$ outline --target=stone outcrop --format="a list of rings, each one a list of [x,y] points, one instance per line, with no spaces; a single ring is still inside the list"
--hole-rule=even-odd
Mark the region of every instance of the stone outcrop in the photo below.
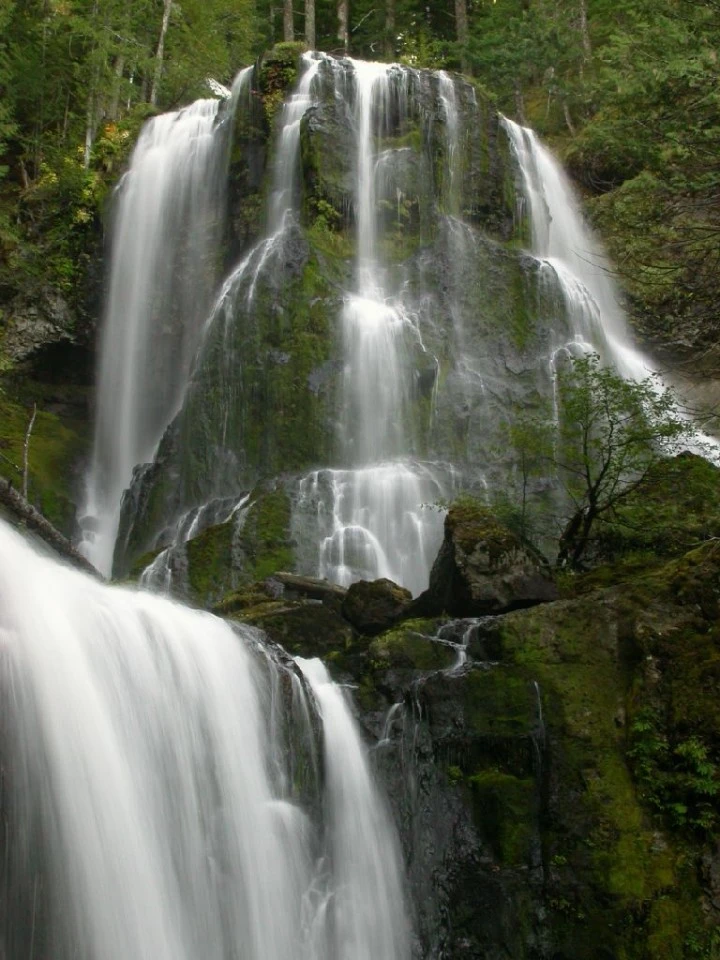
[[[463,498],[451,506],[446,518],[444,540],[431,572],[429,589],[414,602],[413,609],[422,615],[435,615],[445,611],[456,616],[486,616],[549,601],[557,598],[557,591],[548,571],[536,554],[495,518],[490,510],[470,498]]]
[[[467,960],[591,960],[675,960],[690,942],[708,950],[717,911],[717,856],[712,829],[689,822],[702,814],[706,784],[675,772],[688,743],[707,751],[716,750],[720,728],[717,681],[711,665],[717,655],[716,623],[720,590],[720,549],[711,541],[692,553],[643,570],[616,570],[616,584],[597,590],[591,575],[576,580],[566,598],[494,617],[448,621],[444,618],[406,620],[368,641],[330,618],[327,608],[302,638],[291,629],[293,611],[266,612],[263,624],[280,624],[296,652],[323,656],[336,678],[352,682],[362,724],[375,746],[372,755],[399,824],[408,865],[419,956]],[[678,824],[675,803],[688,808],[684,827]]]

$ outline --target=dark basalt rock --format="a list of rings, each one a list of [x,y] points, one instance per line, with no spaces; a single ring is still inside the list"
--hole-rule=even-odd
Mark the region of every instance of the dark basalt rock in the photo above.
[[[342,605],[342,614],[357,630],[366,635],[373,636],[392,626],[408,609],[412,597],[411,593],[388,579],[379,579],[374,581],[360,581],[350,586]]]
[[[478,616],[493,615],[556,599],[558,595],[555,585],[538,557],[514,534],[500,523],[487,508],[469,498],[463,498],[450,508],[445,523],[445,538],[431,572],[429,589],[412,604],[412,615],[436,615],[445,611],[455,616]]]

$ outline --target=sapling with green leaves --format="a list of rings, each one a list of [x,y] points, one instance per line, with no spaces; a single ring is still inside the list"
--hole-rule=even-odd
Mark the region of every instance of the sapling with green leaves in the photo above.
[[[560,373],[558,381],[561,414],[558,426],[558,438],[552,460],[575,508],[560,538],[558,565],[579,568],[587,551],[593,526],[599,518],[609,514],[644,482],[655,465],[663,458],[677,453],[695,435],[694,425],[681,411],[674,393],[654,374],[640,381],[625,380],[615,369],[603,365],[598,354],[589,354],[572,360],[566,369]]]

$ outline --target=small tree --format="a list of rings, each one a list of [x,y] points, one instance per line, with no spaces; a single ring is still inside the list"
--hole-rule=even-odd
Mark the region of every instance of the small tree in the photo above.
[[[664,456],[678,452],[683,440],[688,440],[694,433],[692,423],[680,413],[674,394],[659,382],[656,374],[639,382],[625,381],[613,368],[602,366],[597,355],[592,354],[574,359],[559,378],[560,414],[557,444],[551,458],[575,508],[560,538],[558,564],[578,568],[587,550],[593,525],[598,518],[609,513],[642,484],[649,472]]]
[[[505,487],[494,492],[493,507],[500,519],[525,542],[540,550],[541,543],[547,546],[547,504],[537,497],[538,486],[543,486],[543,480],[547,478],[552,457],[554,430],[549,418],[538,415],[521,414],[512,421],[503,424],[501,432],[502,450],[512,449],[514,456],[514,467]]]

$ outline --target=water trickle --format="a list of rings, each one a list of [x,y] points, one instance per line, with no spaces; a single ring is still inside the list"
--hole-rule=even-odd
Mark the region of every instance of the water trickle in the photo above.
[[[186,586],[183,576],[177,584],[177,568],[185,566],[184,545],[211,526],[223,524],[233,520],[236,530],[242,525],[249,501],[249,495],[245,494],[239,498],[226,500],[213,500],[184,512],[175,525],[171,533],[166,532],[157,539],[165,542],[170,541],[141,573],[138,583],[144,588],[167,594],[174,593],[183,597]]]
[[[446,126],[446,144],[447,154],[446,175],[447,181],[445,201],[448,213],[455,216],[460,214],[460,199],[459,194],[462,171],[462,161],[460,139],[460,121],[455,84],[452,78],[444,71],[437,72],[440,99],[444,110]]]
[[[317,661],[302,661],[306,682],[289,659],[269,653],[258,633],[143,592],[107,587],[34,552],[18,534],[0,521],[0,686],[3,708],[0,742],[3,776],[0,810],[5,828],[5,862],[0,884],[10,909],[0,917],[0,941],[7,956],[101,957],[105,960],[231,960],[409,960],[401,863],[394,828],[370,772],[365,749],[343,696]]]

